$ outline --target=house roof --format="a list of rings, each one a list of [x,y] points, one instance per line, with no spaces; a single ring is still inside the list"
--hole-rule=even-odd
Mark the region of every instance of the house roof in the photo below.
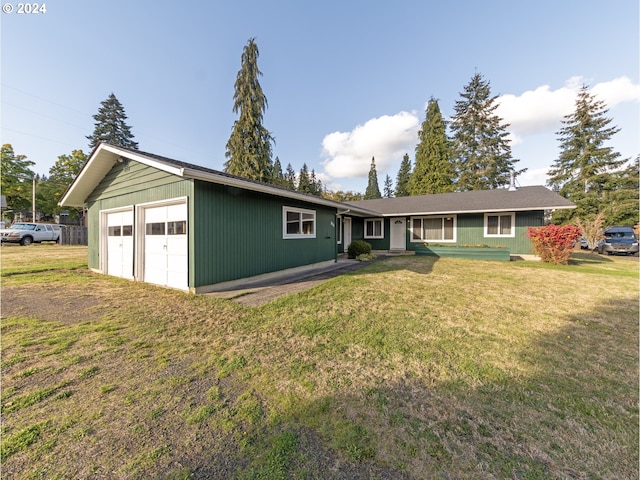
[[[112,168],[115,163],[125,158],[159,169],[183,178],[192,179],[232,186],[249,190],[336,208],[340,211],[344,211],[346,206],[339,202],[308,194],[292,191],[269,184],[246,179],[215,170],[137,150],[116,146],[106,143],[101,143],[94,150],[86,163],[59,202],[59,206],[76,207],[84,207],[88,197]],[[374,215],[377,214],[363,207],[352,207],[357,215]]]
[[[354,207],[377,211],[383,216],[395,216],[427,214],[431,215],[440,214],[525,211],[533,210],[564,209],[576,208],[574,204],[565,198],[543,186],[528,186],[515,189],[498,189],[448,193],[356,201],[347,203]]]
[[[269,184],[250,180],[219,171],[149,153],[116,146],[106,143],[101,143],[94,150],[74,181],[69,187],[58,204],[67,207],[83,207],[90,195],[115,164],[125,158],[168,172],[179,177],[226,185],[277,196],[335,208],[342,214],[348,213],[359,216],[403,216],[427,214],[431,215],[442,214],[520,211],[576,208],[573,203],[556,193],[542,186],[521,187],[516,190],[502,189],[462,192],[367,200],[343,203],[307,194],[296,192]]]

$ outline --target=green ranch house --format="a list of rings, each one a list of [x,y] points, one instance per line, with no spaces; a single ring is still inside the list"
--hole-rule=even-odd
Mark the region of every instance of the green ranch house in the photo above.
[[[512,255],[532,254],[526,232],[527,226],[543,226],[545,210],[575,207],[570,201],[541,186],[382,199],[343,203],[299,193],[160,156],[103,143],[98,146],[60,201],[61,206],[87,207],[88,213],[89,246],[88,266],[97,272],[197,293],[212,291],[224,283],[285,270],[306,268],[336,261],[352,240],[362,239],[370,243],[374,250],[412,252],[426,243],[442,245],[498,245],[507,247]]]

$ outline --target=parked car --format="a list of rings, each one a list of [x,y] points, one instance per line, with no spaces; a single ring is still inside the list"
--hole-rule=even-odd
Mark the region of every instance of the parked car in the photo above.
[[[15,223],[10,228],[0,230],[0,242],[17,243],[24,246],[35,242],[52,241],[58,242],[60,237],[60,230],[59,225],[55,224],[29,223]]]
[[[597,245],[597,251],[601,254],[605,252],[610,255],[615,254],[622,254],[633,255],[639,252],[639,243],[631,227],[621,226],[614,226],[606,229],[604,233],[605,239]]]

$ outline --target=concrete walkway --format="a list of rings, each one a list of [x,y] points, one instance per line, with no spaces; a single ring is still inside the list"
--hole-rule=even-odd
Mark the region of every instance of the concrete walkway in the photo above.
[[[337,262],[327,266],[312,268],[298,272],[272,276],[266,279],[247,281],[222,290],[204,294],[212,297],[229,299],[246,306],[256,307],[267,303],[280,297],[309,289],[339,275],[356,270],[376,261],[386,258],[386,254],[376,254],[377,258],[371,261],[363,262],[347,259],[346,255],[338,257]]]

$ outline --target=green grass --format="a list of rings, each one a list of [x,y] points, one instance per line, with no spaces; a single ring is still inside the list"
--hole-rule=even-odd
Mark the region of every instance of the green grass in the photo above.
[[[87,478],[91,476],[137,478],[190,478],[196,475],[212,478],[268,479],[291,478],[638,478],[638,259],[576,253],[569,266],[553,266],[532,262],[489,262],[421,257],[398,257],[377,262],[304,292],[281,298],[258,308],[244,308],[231,301],[191,295],[66,268],[87,251],[64,252],[64,247],[39,245],[19,250],[23,272],[3,277],[3,306],[2,330],[2,457],[4,474],[12,478]],[[40,272],[38,261],[60,251],[64,261],[43,260],[54,269]],[[3,247],[3,269],[13,269],[13,260]],[[72,300],[73,316],[66,314]]]

